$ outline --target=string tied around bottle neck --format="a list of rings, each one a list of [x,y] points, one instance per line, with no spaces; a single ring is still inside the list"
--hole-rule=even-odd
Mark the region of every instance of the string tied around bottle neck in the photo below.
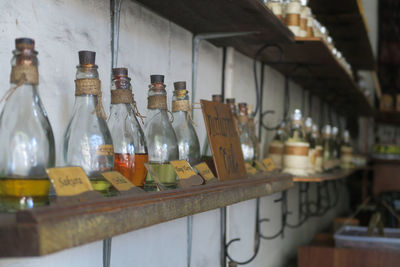
[[[75,92],[75,96],[88,95],[92,95],[97,96],[97,102],[95,110],[92,112],[96,112],[97,116],[107,119],[107,116],[104,110],[102,100],[101,81],[97,78],[82,78],[84,79],[79,79],[75,80],[75,86],[76,84]]]
[[[140,118],[140,119],[143,125],[145,116],[141,115],[141,114],[138,109],[136,102],[134,99],[134,95],[131,90],[123,89],[116,89],[111,91],[111,104],[130,104],[132,105],[135,116]]]

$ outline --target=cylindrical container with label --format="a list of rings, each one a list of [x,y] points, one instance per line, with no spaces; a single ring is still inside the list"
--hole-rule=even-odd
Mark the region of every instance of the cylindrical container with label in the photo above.
[[[315,141],[315,150],[314,155],[315,159],[314,166],[314,170],[317,174],[318,173],[323,171],[323,149],[319,133],[319,127],[315,124],[313,124],[312,129],[312,134],[313,138]]]
[[[301,11],[302,7],[300,1],[298,0],[291,0],[286,4],[285,21],[285,22],[288,27],[293,33],[296,36],[301,36],[300,33],[300,27]]]
[[[310,8],[308,8],[308,13],[307,26],[307,30],[306,37],[313,37],[314,35],[314,18],[313,16]]]
[[[292,115],[291,120],[290,131],[288,141],[285,142],[284,150],[283,163],[283,172],[289,173],[293,175],[302,176],[307,176],[309,172],[307,172],[309,164],[309,143],[306,142],[303,128],[302,115],[300,109],[295,109]]]
[[[302,3],[300,17],[300,37],[306,37],[307,35],[307,24],[309,12],[309,8],[306,5],[306,1],[303,0]]]
[[[272,11],[274,15],[278,17],[278,18],[282,20],[283,18],[282,5],[282,1],[280,0],[271,0],[266,3],[266,4],[268,8]]]
[[[276,169],[281,170],[282,168],[283,161],[284,143],[280,142],[280,141],[275,140],[269,144],[269,152],[268,154],[274,164]]]

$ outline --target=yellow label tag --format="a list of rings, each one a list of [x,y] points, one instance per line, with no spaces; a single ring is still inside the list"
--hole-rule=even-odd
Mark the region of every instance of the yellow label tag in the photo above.
[[[96,153],[97,155],[110,156],[114,155],[114,152],[113,145],[100,145],[97,149]]]
[[[209,168],[207,164],[208,163],[203,162],[201,163],[195,166],[195,167],[202,177],[207,181],[211,180],[211,179],[215,178],[213,173],[212,172]]]
[[[265,158],[263,161],[264,166],[266,167],[268,171],[273,171],[275,169],[275,165],[271,158]]]
[[[170,163],[174,168],[177,175],[179,179],[187,179],[191,177],[196,175],[196,174],[193,169],[190,165],[186,160],[177,160],[175,161],[170,161]]]
[[[245,163],[246,170],[248,174],[256,174],[257,172],[257,170],[248,163]]]
[[[257,168],[263,172],[264,172],[268,171],[265,165],[261,162],[257,160],[253,161],[255,162]]]
[[[59,168],[50,168],[46,170],[58,196],[71,196],[83,193],[87,191],[92,191],[93,188],[88,178],[84,172],[81,167],[63,167]]]
[[[129,190],[134,187],[134,185],[120,173],[116,171],[108,171],[110,172],[106,172],[102,173],[102,176],[108,181],[119,191],[125,191]]]

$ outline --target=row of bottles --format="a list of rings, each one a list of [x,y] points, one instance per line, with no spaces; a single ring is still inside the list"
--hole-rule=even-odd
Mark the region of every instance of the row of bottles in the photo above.
[[[168,116],[164,75],[152,75],[148,95],[148,113],[144,132],[138,120],[143,118],[137,110],[127,68],[116,68],[112,70],[111,103],[110,115],[107,120],[102,104],[102,89],[95,60],[96,52],[80,50],[75,82],[75,101],[71,118],[65,130],[63,145],[63,160],[65,166],[80,166],[89,178],[94,189],[105,194],[109,191],[110,185],[100,174],[106,171],[117,170],[137,186],[141,186],[148,190],[156,190],[154,179],[147,171],[143,163],[148,163],[165,187],[176,188],[176,175],[169,161],[182,159],[196,165],[200,160],[199,142],[191,120],[191,108],[185,82],[176,82],[172,106],[172,123]],[[0,165],[0,209],[9,211],[41,205],[47,203],[51,185],[45,169],[55,167],[55,148],[53,132],[38,93],[38,62],[33,39],[19,37],[16,41],[16,48],[13,52],[11,79],[11,88],[2,100],[5,104],[0,116],[0,146],[2,150]]]
[[[272,141],[269,146],[269,156],[275,164],[276,168],[294,175],[305,176],[325,171],[329,171],[338,167],[347,168],[352,168],[352,149],[348,130],[344,131],[343,136],[339,134],[338,128],[327,125],[322,129],[322,138],[320,135],[318,126],[311,121],[313,120],[309,117],[303,122],[301,111],[297,109],[293,112],[288,130],[284,122],[280,124]]]

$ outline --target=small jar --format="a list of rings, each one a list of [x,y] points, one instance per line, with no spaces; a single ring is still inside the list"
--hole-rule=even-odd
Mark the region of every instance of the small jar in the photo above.
[[[276,16],[281,20],[283,20],[283,4],[281,0],[271,0],[266,3],[266,4],[268,8],[272,11],[275,16]]]
[[[301,5],[300,22],[300,37],[306,37],[307,35],[307,24],[309,12],[309,8],[307,5],[307,0],[301,0]]]
[[[301,10],[302,8],[301,4],[299,0],[291,0],[286,4],[285,13],[285,22],[288,27],[293,33],[296,36],[301,36],[300,31]]]

